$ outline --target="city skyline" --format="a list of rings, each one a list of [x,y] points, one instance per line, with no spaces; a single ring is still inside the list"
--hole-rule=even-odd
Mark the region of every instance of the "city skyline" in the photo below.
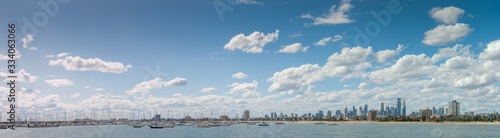
[[[399,0],[377,1],[344,0],[308,2],[302,1],[226,0],[141,2],[130,0],[120,2],[91,0],[87,1],[57,1],[50,0],[41,2],[13,1],[0,1],[0,24],[17,23],[17,89],[16,110],[20,115],[36,113],[72,113],[133,112],[181,115],[186,112],[208,114],[213,111],[227,114],[231,117],[237,112],[241,118],[244,109],[260,115],[272,111],[280,113],[316,113],[320,110],[332,112],[365,108],[381,110],[391,106],[399,114],[408,114],[427,108],[449,108],[451,100],[459,101],[460,112],[487,113],[500,110],[500,71],[496,67],[500,62],[500,37],[496,30],[500,30],[500,19],[495,18],[500,11],[490,6],[498,2],[440,1],[436,2]],[[2,105],[7,105],[8,85],[2,85],[0,95]],[[3,83],[7,81],[6,65],[1,67],[0,73]],[[0,60],[5,63],[7,51],[3,45],[0,51]],[[1,106],[0,111],[8,111],[8,106]],[[0,42],[5,42],[7,37],[0,37]]]

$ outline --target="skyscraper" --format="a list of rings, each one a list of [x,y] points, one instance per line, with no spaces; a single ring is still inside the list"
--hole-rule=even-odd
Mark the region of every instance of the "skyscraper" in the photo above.
[[[457,116],[461,115],[460,114],[460,103],[455,100],[452,100],[452,102],[449,102],[448,113],[448,115]]]
[[[405,116],[406,116],[406,109],[405,100],[403,100],[403,104],[402,115]]]
[[[384,103],[382,101],[381,106],[381,110],[380,111],[381,113],[379,114],[384,115],[385,115],[384,110]]]
[[[327,113],[327,117],[330,118],[332,117],[332,111],[328,110]]]
[[[241,117],[245,120],[248,120],[250,117],[250,112],[247,110],[245,110],[243,114],[243,117]]]
[[[368,106],[366,103],[364,106],[364,110],[362,111],[364,111],[362,116],[367,116],[368,112]]]
[[[401,98],[397,98],[397,107],[395,115],[398,116],[402,115],[401,114]]]

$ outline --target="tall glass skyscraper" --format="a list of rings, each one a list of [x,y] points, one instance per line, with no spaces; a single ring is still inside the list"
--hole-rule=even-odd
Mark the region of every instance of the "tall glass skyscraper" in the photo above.
[[[402,115],[401,114],[401,98],[397,98],[397,107],[395,115],[398,116]]]
[[[405,116],[406,116],[406,109],[405,100],[403,100],[403,106],[402,115]]]
[[[381,113],[379,114],[384,115],[385,115],[384,110],[384,103],[382,101],[381,106],[381,110],[380,111]]]

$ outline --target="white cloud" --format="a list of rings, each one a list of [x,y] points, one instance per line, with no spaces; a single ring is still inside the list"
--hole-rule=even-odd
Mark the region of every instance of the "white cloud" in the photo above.
[[[234,74],[230,77],[232,78],[237,79],[243,79],[247,77],[248,75],[242,72],[239,72]]]
[[[22,37],[23,47],[24,48],[26,48],[32,50],[37,50],[37,48],[35,47],[29,47],[28,44],[32,42],[33,40],[34,42],[34,36],[31,34],[26,35],[23,39]]]
[[[487,46],[485,50],[481,53],[480,52],[479,58],[485,60],[500,60],[500,39],[493,41],[487,44]]]
[[[471,45],[467,45],[465,46],[461,44],[457,44],[452,47],[440,48],[438,52],[432,56],[432,60],[435,62],[436,62],[442,59],[458,56],[472,56],[472,54],[470,51],[470,49]]]
[[[52,66],[61,65],[67,70],[74,71],[89,71],[89,70],[102,72],[105,73],[122,73],[128,70],[131,66],[127,67],[123,63],[117,62],[107,62],[102,60],[98,58],[95,58],[83,59],[77,56],[78,57],[68,56],[70,57],[66,57],[63,59],[51,60],[47,63]]]
[[[263,4],[264,3],[253,0],[236,0],[236,3],[241,4],[250,4],[263,5]]]
[[[182,96],[184,95],[180,93],[176,93],[171,96],[178,97]]]
[[[341,53],[335,53],[331,55],[328,59],[327,63],[322,67],[317,64],[305,64],[298,67],[293,67],[285,69],[279,72],[275,72],[272,77],[268,78],[268,81],[272,82],[272,84],[268,90],[271,91],[286,91],[292,93],[295,91],[302,89],[302,87],[310,85],[315,82],[323,80],[328,77],[341,76],[345,78],[349,78],[359,76],[363,74],[362,71],[372,65],[367,61],[368,57],[372,54],[372,48],[352,47],[354,48],[343,48]]]
[[[470,28],[468,24],[458,23],[457,24],[451,25],[439,25],[435,28],[431,30],[426,31],[424,34],[424,40],[421,42],[427,45],[438,46],[447,44],[447,43],[455,41],[465,36],[474,30]]]
[[[165,83],[166,86],[182,86],[187,84],[187,80],[184,78],[180,78],[178,77]]]
[[[60,53],[56,55],[45,55],[45,57],[49,58],[58,57],[56,58],[61,58],[66,56],[72,53],[64,52],[62,53]]]
[[[106,89],[102,88],[96,88],[91,90],[95,91],[104,91]]]
[[[343,36],[339,35],[335,35],[332,40],[332,42],[336,42],[342,40],[343,38]]]
[[[18,70],[20,71],[16,73],[18,74],[13,74],[16,75],[17,77],[17,81],[22,82],[32,83],[39,77],[35,76],[34,76],[27,72],[23,69],[20,69],[22,70]],[[9,74],[5,72],[0,72],[0,77],[1,77],[3,81],[7,81],[7,76],[12,75],[12,74]]]
[[[57,58],[61,58],[66,56],[72,53],[59,53],[58,55],[57,53]]]
[[[318,81],[323,80],[325,76],[324,77],[321,73],[321,67],[317,64],[305,64],[298,67],[293,67],[285,69],[279,72],[274,73],[272,77],[268,78],[268,81],[272,82],[272,84],[269,88],[268,90],[271,91],[283,91],[298,90],[302,88],[304,86],[306,86]]]
[[[257,88],[258,82],[254,81],[251,83],[234,83],[230,85],[226,86],[231,88],[229,92],[227,93],[232,94],[240,94],[240,92],[243,97],[258,97],[260,96],[260,92],[257,92]]]
[[[340,54],[339,53],[335,53],[331,55],[328,59],[328,61],[324,66],[324,72],[330,76],[333,76],[342,75],[348,78],[351,77],[355,77],[353,76],[359,75],[360,71],[361,71],[369,67],[371,67],[371,63],[367,61],[368,57],[373,53],[372,48],[372,47],[363,48],[358,46],[357,47],[349,48],[343,48]]]
[[[435,7],[430,10],[429,13],[433,19],[434,19],[438,22],[441,22],[447,24],[452,24],[457,23],[459,16],[461,16],[465,11],[462,9],[452,6],[443,8],[439,7]]]
[[[427,57],[424,53],[419,55],[406,55],[400,58],[395,64],[390,67],[374,71],[369,74],[369,77],[372,82],[379,83],[385,83],[401,79],[406,79],[428,77],[436,70],[437,66],[435,66],[431,58]]]
[[[72,98],[76,98],[81,96],[81,94],[79,93],[75,93],[69,96]]]
[[[66,79],[51,79],[49,80],[45,80],[46,83],[54,87],[63,87],[70,86],[74,85],[73,81]]]
[[[368,87],[370,85],[368,83],[364,82],[363,82],[358,85],[358,89],[364,89]]]
[[[390,49],[386,50],[378,51],[375,55],[377,62],[382,63],[384,63],[388,60],[386,59],[391,59],[395,56],[399,54],[405,47],[404,45],[400,44],[399,44],[396,50],[388,50]]]
[[[169,81],[164,81],[160,78],[158,77],[151,80],[143,82],[137,84],[130,90],[125,91],[126,94],[143,94],[151,92],[149,91],[151,90],[160,88],[168,86],[180,86],[185,85],[187,84],[187,80],[184,78],[180,78],[178,77]]]
[[[302,52],[306,52],[309,47],[310,46],[302,46],[301,43],[296,43],[289,45],[285,46],[281,46],[283,47],[278,51],[276,52],[281,53],[293,53]]]
[[[0,60],[8,60],[12,59],[10,58],[8,53],[4,54],[6,55],[0,54]],[[13,55],[14,55],[14,59],[19,59],[22,55],[18,52],[21,50],[16,50]]]
[[[263,33],[256,31],[251,34],[247,36],[241,33],[233,37],[224,47],[224,49],[233,51],[235,50],[239,50],[248,53],[262,53],[263,51],[263,47],[267,44],[271,42],[273,42],[277,40],[279,35],[279,30],[277,30],[273,33],[270,33],[266,35]]]
[[[331,41],[333,38],[331,37],[327,37],[325,38],[324,38],[315,43],[314,44],[314,45],[319,46],[325,46],[327,42]]]
[[[351,1],[347,0],[342,0],[339,5],[334,5],[330,8],[328,13],[325,14],[321,17],[313,17],[312,15],[308,14],[304,14],[300,17],[302,18],[313,19],[314,21],[313,25],[330,24],[330,25],[343,24],[354,22],[354,20],[350,19],[349,20],[349,15],[346,14],[349,10],[353,8],[353,7],[349,2]]]
[[[201,91],[202,92],[206,93],[210,93],[215,91],[218,89],[211,87],[204,87],[206,88],[202,88]]]
[[[335,35],[334,37],[327,37],[322,39],[317,42],[314,43],[314,45],[319,46],[323,46],[327,45],[328,42],[335,42],[339,41],[343,39],[343,36],[339,35]]]
[[[131,90],[125,91],[125,93],[130,94],[141,93],[141,92],[145,93],[149,93],[150,90],[163,87],[165,86],[165,82],[163,82],[161,78],[157,78],[147,81],[136,84]]]

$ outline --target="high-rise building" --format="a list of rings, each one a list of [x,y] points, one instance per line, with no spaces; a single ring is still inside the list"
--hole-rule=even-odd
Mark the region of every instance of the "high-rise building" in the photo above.
[[[449,102],[448,107],[449,105],[448,109],[449,111],[448,110],[448,115],[457,116],[461,115],[460,114],[460,103],[455,100],[452,100],[452,102]]]
[[[391,115],[396,116],[396,110],[398,110],[394,108],[396,107],[391,107],[390,109]]]
[[[406,109],[405,100],[403,100],[403,104],[402,115],[405,116],[406,116]]]
[[[250,118],[250,112],[247,110],[246,109],[243,113],[243,115],[242,119],[247,120]]]
[[[428,108],[424,109],[423,108],[420,112],[420,113],[423,119],[424,118],[429,119],[432,115],[432,110]]]
[[[332,111],[328,110],[327,113],[327,117],[330,118],[332,117]]]
[[[353,116],[357,115],[357,111],[354,105],[353,108],[352,114]]]
[[[384,115],[385,115],[384,110],[384,103],[382,101],[381,106],[381,110],[380,111],[381,113],[379,114]]]
[[[396,111],[395,116],[400,116],[401,114],[401,98],[397,98],[397,107]]]
[[[359,108],[359,112],[356,114],[359,116],[363,116],[364,112],[363,108],[362,107],[361,105]]]
[[[271,114],[270,118],[273,119],[274,119],[274,113],[272,111]]]
[[[364,113],[363,111],[363,116],[367,116],[368,112],[368,105],[366,103],[364,106],[364,111],[363,109]]]

